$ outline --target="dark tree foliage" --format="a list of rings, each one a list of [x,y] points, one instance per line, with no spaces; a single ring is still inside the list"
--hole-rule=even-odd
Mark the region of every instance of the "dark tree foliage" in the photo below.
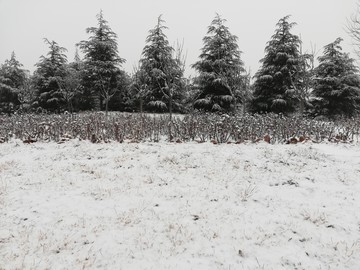
[[[137,74],[137,85],[139,82],[146,91],[139,92],[142,106],[146,111],[163,112],[181,111],[182,107],[181,102],[183,86],[183,69],[181,65],[180,59],[173,56],[175,52],[173,47],[169,45],[169,41],[163,31],[168,28],[163,25],[164,21],[161,16],[159,16],[157,25],[149,31],[149,34],[146,39],[146,44],[143,50],[140,62],[140,73]],[[139,81],[141,76],[141,82]]]
[[[117,88],[118,90],[110,100],[109,103],[109,110],[114,111],[123,111],[132,112],[134,109],[132,102],[133,98],[130,91],[131,78],[130,77],[126,72],[121,70],[119,75],[118,78],[118,86]]]
[[[97,17],[98,23],[97,27],[91,27],[86,29],[87,34],[91,34],[88,40],[82,41],[78,44],[84,55],[84,71],[83,84],[85,91],[84,96],[88,97],[88,100],[84,100],[85,102],[82,109],[94,109],[99,110],[104,109],[108,112],[108,105],[110,100],[116,93],[120,91],[119,84],[121,82],[123,74],[120,69],[121,64],[125,62],[125,60],[119,57],[118,52],[117,35],[113,32],[105,19],[101,10]]]
[[[34,77],[34,81],[36,93],[36,102],[34,106],[53,112],[58,112],[64,109],[66,104],[60,85],[65,77],[66,71],[67,58],[65,54],[66,50],[65,48],[61,47],[54,41],[49,41],[48,39],[44,39],[45,43],[49,46],[49,51],[46,56],[41,56],[39,61],[36,65],[37,69],[35,70]]]
[[[358,68],[354,65],[354,59],[351,59],[348,54],[343,52],[340,44],[342,39],[338,37],[335,41],[325,46],[323,56],[318,58],[319,64],[315,71],[315,84],[313,94],[315,97],[315,105],[318,114],[332,117],[337,115],[352,116],[359,110],[360,98],[360,80],[358,72]]]
[[[14,51],[11,55],[10,60],[6,60],[4,64],[1,65],[0,70],[0,112],[9,113],[15,111],[20,104],[19,97],[18,95],[21,89],[25,84],[27,79],[26,72],[22,67],[23,65],[17,60]]]
[[[251,110],[254,112],[264,112],[287,113],[292,112],[296,109],[297,99],[294,95],[294,90],[291,76],[296,76],[296,74],[299,70],[299,60],[300,54],[299,50],[300,44],[299,36],[291,34],[291,30],[296,23],[288,21],[290,16],[287,16],[279,20],[275,33],[267,44],[265,51],[265,57],[260,61],[262,65],[255,75],[254,90]]]
[[[236,105],[236,91],[240,91],[243,83],[243,76],[241,75],[244,71],[244,65],[240,57],[241,53],[237,44],[237,37],[231,34],[228,28],[224,24],[226,21],[217,14],[211,24],[208,28],[207,35],[203,38],[204,46],[200,55],[200,60],[192,66],[199,72],[199,76],[195,79],[196,86],[199,90],[199,93],[194,104],[195,108],[204,109],[210,111],[227,111],[231,109],[232,105]]]

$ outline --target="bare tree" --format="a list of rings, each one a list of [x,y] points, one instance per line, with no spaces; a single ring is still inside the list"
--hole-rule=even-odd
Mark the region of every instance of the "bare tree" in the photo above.
[[[63,97],[66,102],[68,111],[71,113],[73,112],[73,100],[76,95],[76,94],[80,92],[81,84],[81,75],[79,71],[72,68],[68,67],[66,71],[66,74],[64,78],[57,78],[57,82],[58,84]]]
[[[354,42],[355,50],[355,51],[359,59],[360,57],[360,1],[358,1],[357,6],[356,12],[348,19],[347,24],[347,31],[349,35],[350,35]]]
[[[312,46],[312,50],[311,53],[303,53],[302,42],[300,42],[300,52],[298,69],[293,72],[289,72],[289,75],[292,88],[291,90],[288,90],[293,92],[293,96],[298,100],[299,104],[299,115],[302,116],[304,112],[306,104],[311,92],[314,72],[315,65],[314,63],[316,52],[316,47]]]
[[[167,96],[169,100],[169,118],[170,122],[172,121],[173,105],[173,100],[175,92],[181,90],[180,88],[184,85],[182,82],[185,69],[186,61],[186,55],[183,54],[184,40],[181,44],[178,40],[177,42],[176,49],[175,48],[173,58],[175,61],[175,66],[169,66],[166,68],[172,70],[166,70],[165,78],[165,86],[162,90],[165,96]]]
[[[242,88],[238,91],[237,92],[240,97],[240,99],[242,103],[242,113],[245,114],[247,110],[247,106],[251,98],[251,70],[249,69],[244,75],[240,75],[242,76],[241,87]]]
[[[143,112],[143,105],[144,99],[148,93],[149,91],[149,87],[147,83],[148,80],[146,72],[139,67],[140,66],[136,66],[133,68],[132,83],[131,87],[135,92],[135,97],[139,102],[139,108],[141,116],[142,116]]]
[[[97,75],[99,76],[99,79],[97,83],[99,87],[101,97],[104,99],[105,103],[105,114],[107,120],[108,112],[108,105],[110,100],[119,90],[116,86],[112,85],[112,78],[110,77],[102,77],[101,75]]]
[[[28,72],[27,70],[25,73],[25,79],[22,86],[20,88],[17,96],[20,103],[20,108],[24,110],[28,110],[30,108],[31,104],[35,99],[35,93],[34,89],[32,85],[32,81],[29,70]]]

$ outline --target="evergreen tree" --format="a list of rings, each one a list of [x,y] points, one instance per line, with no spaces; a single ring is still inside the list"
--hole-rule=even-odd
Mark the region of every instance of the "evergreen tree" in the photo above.
[[[231,34],[228,28],[224,24],[226,21],[217,14],[208,29],[207,34],[203,39],[204,45],[200,58],[201,59],[192,66],[199,72],[199,77],[195,80],[199,93],[194,104],[195,108],[215,111],[230,110],[232,106],[236,104],[236,95],[241,97],[234,92],[242,90],[244,65],[240,57],[240,53],[237,43],[237,37]]]
[[[1,65],[0,70],[0,112],[10,113],[16,109],[20,103],[18,95],[21,89],[25,84],[27,79],[26,72],[22,67],[23,65],[17,60],[14,52],[12,52],[10,60],[6,60],[5,63]]]
[[[65,54],[66,50],[65,48],[61,47],[54,41],[49,41],[48,39],[44,39],[45,43],[47,43],[49,47],[49,51],[46,57],[41,55],[40,61],[36,64],[37,68],[34,74],[34,80],[36,92],[36,102],[35,107],[39,107],[46,110],[54,112],[58,112],[64,109],[65,101],[61,89],[60,85],[65,77],[66,71],[67,58]]]
[[[287,113],[292,112],[296,109],[297,99],[294,95],[294,90],[291,76],[296,76],[299,69],[299,60],[300,54],[299,50],[300,44],[300,40],[297,35],[293,35],[290,31],[295,24],[294,22],[289,23],[289,15],[279,20],[275,33],[267,44],[265,51],[265,57],[260,61],[262,65],[255,75],[254,90],[251,110],[254,112],[264,112]]]
[[[170,46],[164,31],[167,27],[163,25],[164,21],[159,15],[157,25],[149,31],[149,34],[146,40],[147,45],[143,48],[142,57],[140,61],[140,69],[143,74],[142,78],[146,80],[141,83],[148,89],[143,97],[144,106],[146,110],[151,111],[162,112],[169,111],[170,113],[173,111],[181,111],[182,107],[181,102],[183,79],[183,69],[180,62],[180,59],[173,57],[174,51],[173,47]]]
[[[92,104],[88,104],[90,109],[93,108],[97,110],[104,109],[108,112],[108,105],[110,100],[116,93],[120,91],[119,87],[119,83],[123,74],[120,70],[120,65],[126,61],[118,56],[118,52],[117,35],[113,32],[105,19],[101,10],[97,17],[98,23],[97,27],[91,27],[86,29],[86,33],[91,35],[88,40],[82,41],[78,44],[84,53],[84,62],[85,68],[83,85],[84,83],[84,89],[88,89],[92,92],[83,94],[92,97]]]
[[[340,115],[351,116],[359,110],[360,98],[360,79],[358,73],[358,69],[354,64],[354,59],[351,59],[348,54],[343,52],[340,44],[342,39],[338,37],[335,41],[325,46],[323,56],[318,58],[319,64],[315,71],[315,84],[313,94],[315,97],[315,104],[318,114],[324,115],[332,117],[336,115]]]

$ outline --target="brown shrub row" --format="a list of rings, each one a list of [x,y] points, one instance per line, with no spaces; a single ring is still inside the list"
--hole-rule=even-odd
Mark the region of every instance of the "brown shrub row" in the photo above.
[[[286,117],[282,115],[269,114],[265,115],[237,115],[233,116],[214,114],[202,114],[198,113],[175,117],[170,122],[167,115],[112,113],[106,117],[104,113],[81,113],[77,114],[48,115],[44,114],[30,114],[6,116],[0,116],[0,142],[5,142],[14,137],[29,143],[37,141],[49,141],[62,142],[74,138],[95,142],[126,141],[133,142],[150,141],[157,142],[161,140],[179,142],[194,141],[203,142],[210,141],[214,143],[240,143],[248,141],[255,142],[262,140],[272,143],[296,143],[310,140],[316,142],[328,141],[339,142],[351,142],[358,139],[360,119],[346,119],[328,122],[296,117]]]

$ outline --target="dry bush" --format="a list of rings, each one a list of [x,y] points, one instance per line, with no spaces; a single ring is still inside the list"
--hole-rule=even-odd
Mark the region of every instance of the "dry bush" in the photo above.
[[[122,142],[126,140],[131,142],[152,141],[157,142],[161,140],[184,142],[189,141],[196,141],[201,142],[210,141],[214,143],[229,143],[256,142],[263,139],[265,134],[268,141],[272,143],[294,143],[309,140],[316,142],[321,142],[326,140],[336,142],[351,142],[358,138],[360,118],[347,119],[330,122],[312,120],[310,119],[271,114],[263,115],[252,115],[248,114],[231,116],[224,114],[196,113],[190,114],[180,117],[173,117],[171,122],[167,114],[159,115],[145,114],[111,113],[107,118],[104,113],[97,113],[61,114],[21,114],[9,116],[0,116],[0,138],[5,142],[14,137],[29,143],[40,141],[51,141],[62,142],[74,138],[95,142],[106,142],[113,141]]]

